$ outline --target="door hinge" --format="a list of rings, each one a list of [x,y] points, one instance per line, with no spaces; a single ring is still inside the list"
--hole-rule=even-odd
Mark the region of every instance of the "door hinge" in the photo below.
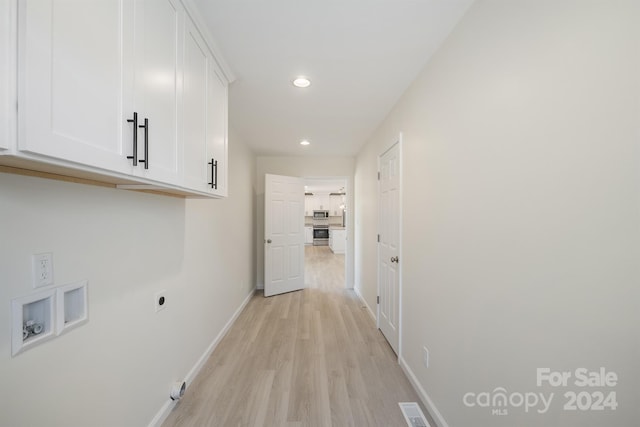
[[[377,304],[380,304],[380,298],[381,297],[377,296]]]
[[[380,240],[380,234],[378,234],[377,237],[377,241],[379,244]]]
[[[380,172],[377,172],[377,177],[379,181],[381,176],[380,173]]]

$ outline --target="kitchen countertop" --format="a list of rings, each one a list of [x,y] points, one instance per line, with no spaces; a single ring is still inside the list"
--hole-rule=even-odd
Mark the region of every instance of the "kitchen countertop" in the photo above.
[[[345,228],[345,227],[337,225],[330,225],[330,229],[339,230],[344,230]]]

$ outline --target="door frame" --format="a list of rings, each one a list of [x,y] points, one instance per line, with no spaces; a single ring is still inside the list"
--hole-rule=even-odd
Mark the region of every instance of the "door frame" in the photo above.
[[[396,145],[398,145],[398,154],[399,158],[398,167],[399,178],[398,223],[398,256],[400,260],[398,267],[398,352],[397,357],[399,361],[402,356],[403,343],[402,334],[403,314],[402,310],[403,290],[403,263],[404,259],[403,252],[403,231],[402,223],[403,215],[403,135],[400,131],[396,137],[390,144],[386,145],[377,157],[377,167],[378,173],[380,173],[381,159],[386,153]],[[381,208],[380,191],[380,180],[378,177],[377,184],[377,208],[378,236],[381,229],[381,217],[380,212]],[[380,259],[380,245],[378,241],[376,249],[377,249],[376,266],[377,292],[378,298],[380,294],[380,271],[379,267]],[[376,327],[380,330],[380,304],[376,303]]]
[[[355,199],[354,192],[354,187],[351,176],[339,175],[317,175],[307,176],[305,175],[301,177],[306,181],[314,181],[312,180],[327,181],[332,180],[345,182],[346,200],[346,204],[347,208],[345,220],[345,229],[347,241],[345,245],[344,281],[343,286],[346,289],[354,289],[355,275],[354,268],[354,252],[353,221]]]

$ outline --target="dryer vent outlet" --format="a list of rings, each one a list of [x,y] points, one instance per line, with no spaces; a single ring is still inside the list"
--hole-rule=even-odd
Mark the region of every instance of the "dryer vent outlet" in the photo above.
[[[173,401],[178,400],[183,397],[184,394],[186,389],[186,382],[182,381],[184,382],[176,382],[173,386],[170,393],[170,397]]]

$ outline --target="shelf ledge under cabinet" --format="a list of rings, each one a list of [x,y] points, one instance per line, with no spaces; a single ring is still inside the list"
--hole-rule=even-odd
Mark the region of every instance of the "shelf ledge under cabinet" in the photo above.
[[[125,190],[142,192],[180,198],[224,198],[224,195],[196,191],[175,186],[145,183],[140,183],[136,177],[123,177],[110,173],[99,173],[90,170],[78,169],[56,164],[46,163],[9,155],[0,155],[0,173],[6,173],[67,182]]]

